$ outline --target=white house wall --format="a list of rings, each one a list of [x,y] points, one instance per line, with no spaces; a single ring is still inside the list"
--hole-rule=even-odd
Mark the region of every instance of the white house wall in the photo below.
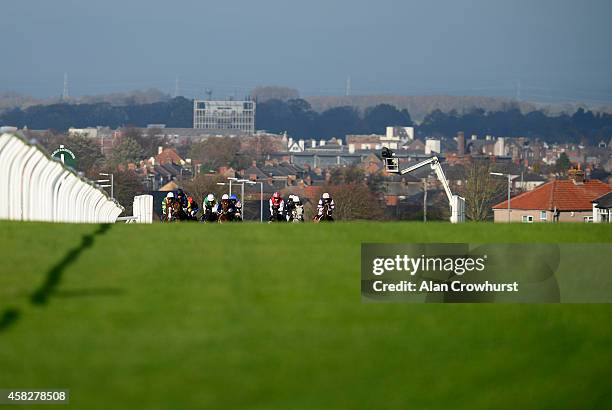
[[[115,201],[109,198],[106,192],[92,182],[78,175],[58,161],[46,155],[38,146],[27,142],[19,136],[7,133],[0,135],[0,219],[32,221],[91,223],[114,223],[124,209]]]

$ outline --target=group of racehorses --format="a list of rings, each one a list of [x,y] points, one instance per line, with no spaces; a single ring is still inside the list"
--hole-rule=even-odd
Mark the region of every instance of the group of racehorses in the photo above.
[[[162,216],[162,222],[197,221],[208,223],[215,222],[219,223],[232,222],[242,222],[242,217],[241,213],[232,207],[229,200],[224,199],[220,201],[219,212],[213,212],[205,210],[199,218],[195,215],[190,215],[188,211],[182,207],[180,202],[176,199],[169,204],[168,212]],[[277,210],[273,210],[269,222],[282,222],[286,221],[295,222],[304,222],[303,213],[303,208],[300,213],[292,215],[288,218]],[[327,221],[333,221],[332,213],[328,206],[325,202],[321,211],[313,217],[313,222],[317,223]]]
[[[167,213],[162,215],[161,222],[167,222],[192,221],[211,222],[216,222],[220,223],[229,222],[237,222],[242,221],[242,217],[239,211],[233,208],[232,207],[229,200],[222,199],[220,202],[219,212],[207,212],[204,210],[203,214],[199,217],[195,214],[190,214],[187,209],[183,208],[179,200],[174,200],[169,203]]]

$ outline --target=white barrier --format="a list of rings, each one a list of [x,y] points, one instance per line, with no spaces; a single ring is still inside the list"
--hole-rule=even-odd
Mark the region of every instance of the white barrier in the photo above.
[[[150,224],[153,222],[153,195],[140,195],[134,197],[133,206],[133,214],[136,218],[133,222],[137,223],[141,223]]]
[[[74,171],[65,167],[62,163],[46,155],[38,146],[30,144],[17,135],[5,133],[0,136],[0,219],[32,221],[91,223],[114,223],[122,212],[124,208],[111,198],[95,183],[77,175]]]

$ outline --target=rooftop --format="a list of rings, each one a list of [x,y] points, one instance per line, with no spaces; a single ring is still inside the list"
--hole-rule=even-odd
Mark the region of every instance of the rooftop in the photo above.
[[[544,184],[531,191],[519,195],[511,199],[511,209],[542,210],[579,211],[586,211],[592,209],[592,201],[612,191],[612,186],[604,183],[598,180],[589,180],[582,183],[576,183],[572,180],[556,180]],[[493,209],[507,209],[507,200],[493,206]]]
[[[606,194],[595,199],[592,202],[596,203],[598,208],[612,208],[612,191]]]

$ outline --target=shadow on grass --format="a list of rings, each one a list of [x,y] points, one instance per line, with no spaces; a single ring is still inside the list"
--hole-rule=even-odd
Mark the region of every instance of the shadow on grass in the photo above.
[[[57,293],[56,289],[60,282],[65,269],[77,260],[81,253],[87,249],[92,247],[96,237],[106,233],[110,228],[111,224],[100,224],[97,230],[92,233],[83,236],[80,244],[71,250],[55,265],[46,273],[45,280],[42,285],[31,294],[30,299],[31,303],[35,305],[43,305],[47,303],[50,296]],[[58,295],[64,297],[114,295],[121,294],[121,289],[90,289],[66,291]],[[6,331],[11,326],[20,318],[21,314],[19,310],[14,308],[7,308],[0,316],[0,332]]]
[[[18,320],[20,313],[17,309],[13,308],[7,308],[0,317],[0,332],[1,332],[9,328],[12,324]]]
[[[33,292],[30,299],[33,304],[38,305],[43,305],[47,303],[49,298],[53,293],[60,282],[64,271],[69,266],[76,261],[82,252],[92,247],[96,237],[106,233],[110,228],[111,224],[100,224],[97,230],[92,233],[83,236],[82,239],[81,244],[71,250],[55,265],[47,272],[45,280],[39,288]]]

